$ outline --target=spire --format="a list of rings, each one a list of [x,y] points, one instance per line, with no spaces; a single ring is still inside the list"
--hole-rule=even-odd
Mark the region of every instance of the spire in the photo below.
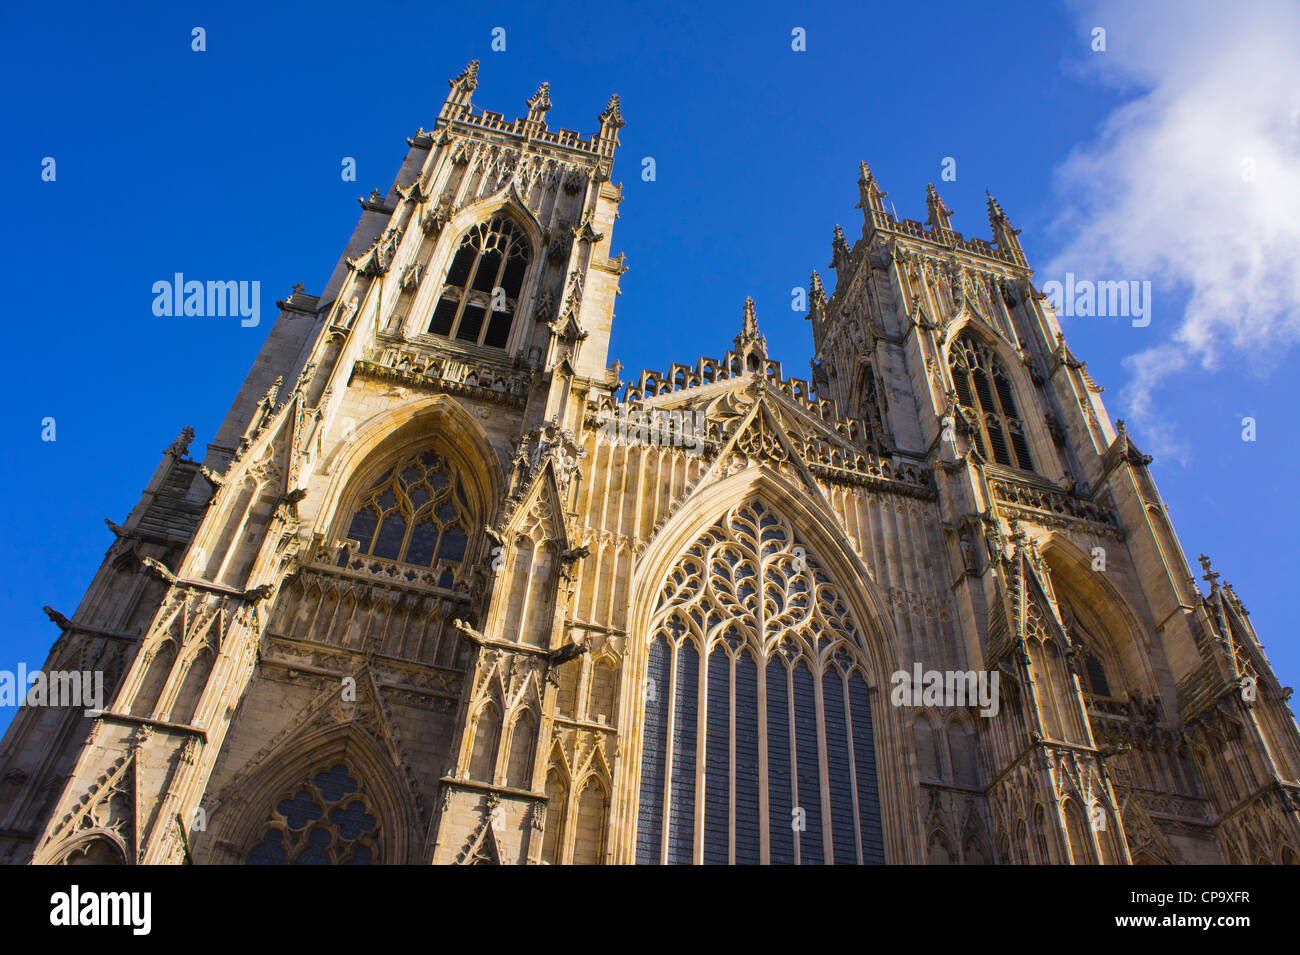
[[[1204,572],[1202,578],[1208,582],[1210,586],[1211,594],[1215,593],[1219,589],[1218,580],[1221,575],[1213,571],[1210,558],[1203,554],[1198,556],[1198,560]]]
[[[449,80],[450,91],[440,114],[440,118],[451,118],[469,112],[472,91],[477,88],[477,78],[479,66],[479,60],[472,60],[458,76]]]
[[[928,213],[927,223],[933,229],[951,230],[950,220],[951,212],[943,203],[932,183],[927,184],[926,201]]]
[[[833,231],[831,268],[838,270],[846,263],[850,254],[850,249],[841,226],[836,224]]]
[[[872,211],[884,212],[883,199],[887,194],[880,189],[873,175],[866,162],[862,161],[859,166],[860,172],[858,183],[860,198],[857,208],[862,209],[865,216],[869,217]]]
[[[1025,261],[1018,238],[1020,230],[1012,228],[1005,214],[997,200],[986,191],[989,223],[993,240],[1000,250],[1008,254],[1023,265]]]
[[[816,327],[824,318],[825,309],[827,302],[827,297],[819,273],[814,269],[811,275],[809,287],[810,295],[810,304],[808,317],[813,319]]]
[[[450,87],[454,90],[463,90],[471,93],[477,86],[477,78],[480,62],[476,59],[471,61],[458,76],[448,81]]]
[[[996,232],[998,225],[1007,221],[1005,214],[997,201],[986,189],[986,193],[988,212],[988,216],[991,228]]]
[[[752,298],[747,296],[744,307],[741,333],[733,340],[736,353],[746,358],[751,354],[756,354],[763,359],[767,357],[765,336],[760,333],[755,314],[755,304]]]
[[[823,283],[818,272],[814,269],[811,274],[810,283],[810,290],[813,302],[824,305],[827,299]]]
[[[601,124],[601,138],[617,140],[617,130],[626,125],[622,116],[620,104],[620,98],[618,94],[612,94],[605,109],[598,117]]]
[[[552,106],[549,96],[549,82],[543,82],[534,95],[525,102],[529,109],[527,121],[531,122],[544,123],[544,115]]]

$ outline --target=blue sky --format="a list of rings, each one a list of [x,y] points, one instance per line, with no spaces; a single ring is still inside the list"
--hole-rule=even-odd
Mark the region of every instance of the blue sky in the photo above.
[[[935,181],[961,232],[987,238],[983,190],[991,190],[1016,226],[1041,282],[1064,271],[1153,282],[1152,324],[1136,329],[1125,319],[1063,319],[1070,342],[1146,450],[1189,559],[1205,550],[1245,602],[1283,684],[1300,684],[1300,654],[1289,609],[1298,514],[1292,416],[1300,381],[1288,368],[1300,330],[1297,308],[1297,26],[1295,10],[1267,3],[1215,7],[1012,2],[997,4],[739,4],[729,10],[693,4],[435,4],[375,0],[367,5],[161,4],[22,6],[6,9],[3,109],[11,338],[0,489],[10,501],[11,553],[0,594],[0,668],[38,667],[57,632],[40,611],[44,603],[71,615],[112,539],[102,520],[123,521],[182,425],[197,429],[196,453],[209,441],[293,282],[319,293],[360,213],[356,197],[389,186],[416,127],[431,126],[453,76],[473,57],[482,61],[475,104],[514,117],[543,79],[551,83],[550,125],[592,134],[610,93],[620,93],[626,123],[613,177],[626,185],[613,249],[628,256],[611,351],[631,372],[722,353],[738,329],[744,296],[753,295],[773,356],[804,378],[811,349],[807,323],[790,309],[790,290],[817,268],[828,282],[832,226],[858,237],[857,162],[867,159],[900,216],[925,219],[925,183]],[[261,281],[263,323],[248,329],[234,320],[154,317],[151,285],[176,273]],[[1108,51],[1092,51],[1091,28],[1107,28]],[[641,157],[656,158],[657,180],[640,180]],[[340,162],[355,156],[358,181],[341,181]],[[206,29],[206,52],[191,51],[192,27]],[[1243,416],[1256,418],[1257,441],[1241,440]],[[40,440],[44,417],[57,419],[57,441]],[[943,158],[956,159],[957,181],[940,181]],[[807,51],[791,51],[792,28],[806,29]],[[41,182],[41,160],[56,159],[57,180]],[[506,51],[491,51],[492,28],[506,28]],[[1252,160],[1253,180],[1238,174],[1237,158]],[[1260,56],[1273,43],[1291,55]]]

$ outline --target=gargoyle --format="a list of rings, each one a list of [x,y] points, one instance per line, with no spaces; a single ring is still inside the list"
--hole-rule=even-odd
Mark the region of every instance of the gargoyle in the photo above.
[[[585,558],[590,555],[590,550],[588,545],[583,545],[576,548],[572,548],[564,551],[559,555],[561,560],[566,563],[570,563],[579,559]]]
[[[168,583],[175,583],[177,579],[175,575],[163,564],[159,561],[150,557],[145,556],[141,557],[142,565],[151,570]]]
[[[58,626],[60,630],[65,632],[70,628],[71,624],[67,617],[47,605],[42,608],[47,617]]]

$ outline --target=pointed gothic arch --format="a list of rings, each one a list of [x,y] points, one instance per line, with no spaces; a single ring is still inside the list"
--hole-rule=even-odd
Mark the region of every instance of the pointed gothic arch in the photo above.
[[[680,556],[658,591],[648,626],[634,641],[644,644],[648,667],[661,690],[645,704],[636,834],[638,862],[728,862],[759,848],[761,861],[813,864],[883,862],[872,707],[864,639],[843,595],[781,511],[758,497],[727,508]],[[760,751],[732,759],[731,750],[756,743]],[[751,830],[756,807],[760,821],[757,834]]]
[[[344,538],[353,515],[367,493],[386,472],[402,460],[426,449],[436,450],[457,473],[468,510],[475,516],[473,524],[466,529],[465,560],[472,562],[485,546],[481,526],[494,520],[504,494],[504,476],[500,459],[478,421],[458,401],[446,396],[435,396],[401,405],[366,421],[358,428],[354,440],[342,443],[326,467],[331,477],[311,526],[314,538],[330,542]]]
[[[502,345],[477,347],[502,347],[509,355],[519,350],[531,335],[531,323],[519,317],[531,315],[546,257],[543,239],[545,231],[524,200],[512,179],[505,187],[458,210],[445,221],[420,274],[434,277],[435,281],[423,282],[407,315],[398,316],[406,335],[439,334],[431,331],[439,306],[463,241],[475,228],[502,221],[518,232],[527,250],[525,267],[519,279],[517,296],[508,296],[514,298],[508,335]]]
[[[400,864],[418,864],[422,841],[418,814],[408,783],[391,755],[371,735],[354,723],[301,732],[284,741],[254,772],[225,791],[210,817],[208,833],[194,834],[196,856],[203,862],[246,864],[249,854],[266,838],[274,814],[279,814],[281,828],[289,820],[276,808],[284,798],[293,799],[306,782],[338,765],[345,766],[363,794],[366,812],[375,819],[375,829],[366,829],[366,840],[375,852],[372,860],[332,851],[361,821],[348,800],[328,799],[320,804],[326,818],[337,809],[335,843],[331,846],[313,845],[309,838],[300,849],[324,850],[337,862]],[[325,798],[338,791],[326,788]],[[303,800],[302,812],[312,813]]]
[[[679,664],[656,660],[646,639],[654,625],[655,610],[662,585],[686,550],[728,510],[750,501],[776,508],[837,589],[847,613],[857,624],[856,649],[861,658],[855,670],[862,678],[861,710],[870,712],[877,773],[876,792],[879,799],[902,799],[913,775],[903,746],[899,745],[906,732],[899,712],[874,688],[888,684],[896,645],[891,616],[871,576],[838,527],[838,522],[804,486],[767,469],[749,468],[699,490],[663,526],[636,563],[630,592],[634,594],[629,616],[629,632],[634,635],[626,664],[630,685],[644,685],[652,679],[668,687]],[[616,802],[620,814],[616,830],[630,835],[616,849],[618,861],[634,862],[642,798],[635,779],[624,778]],[[884,857],[890,861],[922,861],[917,837],[901,814],[882,813]],[[647,709],[641,700],[625,699],[619,724],[628,727],[629,751],[626,756],[639,766],[651,739],[646,735]],[[684,621],[686,644],[697,657],[700,686],[708,681],[708,658],[701,655],[698,628]],[[826,820],[834,820],[823,800],[807,818],[816,819],[824,834],[819,843],[810,837],[810,856],[827,853]],[[747,651],[736,656],[736,673],[755,667],[764,662]],[[786,691],[800,692],[793,684],[797,656],[787,671]],[[733,837],[734,853],[741,862],[741,839]],[[671,667],[656,677],[650,672],[657,666]],[[847,840],[841,823],[841,845]]]
[[[1059,600],[1082,611],[1084,627],[1104,662],[1110,696],[1115,697],[1136,690],[1148,697],[1156,696],[1159,692],[1150,658],[1148,633],[1129,602],[1108,577],[1091,569],[1092,559],[1061,531],[1051,531],[1040,548],[1051,577],[1051,585]]]
[[[979,413],[980,409],[1007,417],[1003,399],[1009,399],[1014,408],[1010,417],[1016,418],[1027,456],[1027,465],[1019,461],[1020,449],[1014,447],[1009,434],[1006,439],[1007,460],[1002,460],[995,447],[989,447],[987,434],[983,434],[979,443],[982,457],[991,464],[1021,468],[1055,479],[1059,470],[1054,445],[1038,410],[1039,402],[1033,386],[1014,347],[1001,336],[968,313],[948,324],[940,350],[945,386],[956,392],[962,405]],[[988,354],[1004,375],[1006,386],[1005,392],[999,391],[991,379],[988,383],[993,408],[985,408],[983,399],[971,392],[969,402],[963,399],[963,392],[952,369],[965,342],[988,350]]]

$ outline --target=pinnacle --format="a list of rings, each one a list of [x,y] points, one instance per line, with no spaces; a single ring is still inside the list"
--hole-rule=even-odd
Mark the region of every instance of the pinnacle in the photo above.
[[[612,125],[616,128],[622,128],[625,124],[621,113],[620,98],[618,94],[612,94],[605,109],[598,117],[602,125],[607,124]]]
[[[759,329],[755,315],[755,304],[752,297],[747,296],[744,304],[742,327],[740,334],[733,340],[738,353],[749,354],[751,350],[766,358],[766,341]]]
[[[990,223],[992,223],[996,220],[1001,220],[1005,221],[1006,217],[999,203],[986,189],[987,204]]]
[[[476,59],[471,61],[459,75],[449,81],[449,86],[454,87],[461,84],[468,86],[468,88],[473,89],[477,87],[477,78],[480,62]]]
[[[531,98],[526,101],[526,105],[532,110],[538,110],[544,112],[550,109],[552,104],[549,95],[549,82],[543,82]]]

